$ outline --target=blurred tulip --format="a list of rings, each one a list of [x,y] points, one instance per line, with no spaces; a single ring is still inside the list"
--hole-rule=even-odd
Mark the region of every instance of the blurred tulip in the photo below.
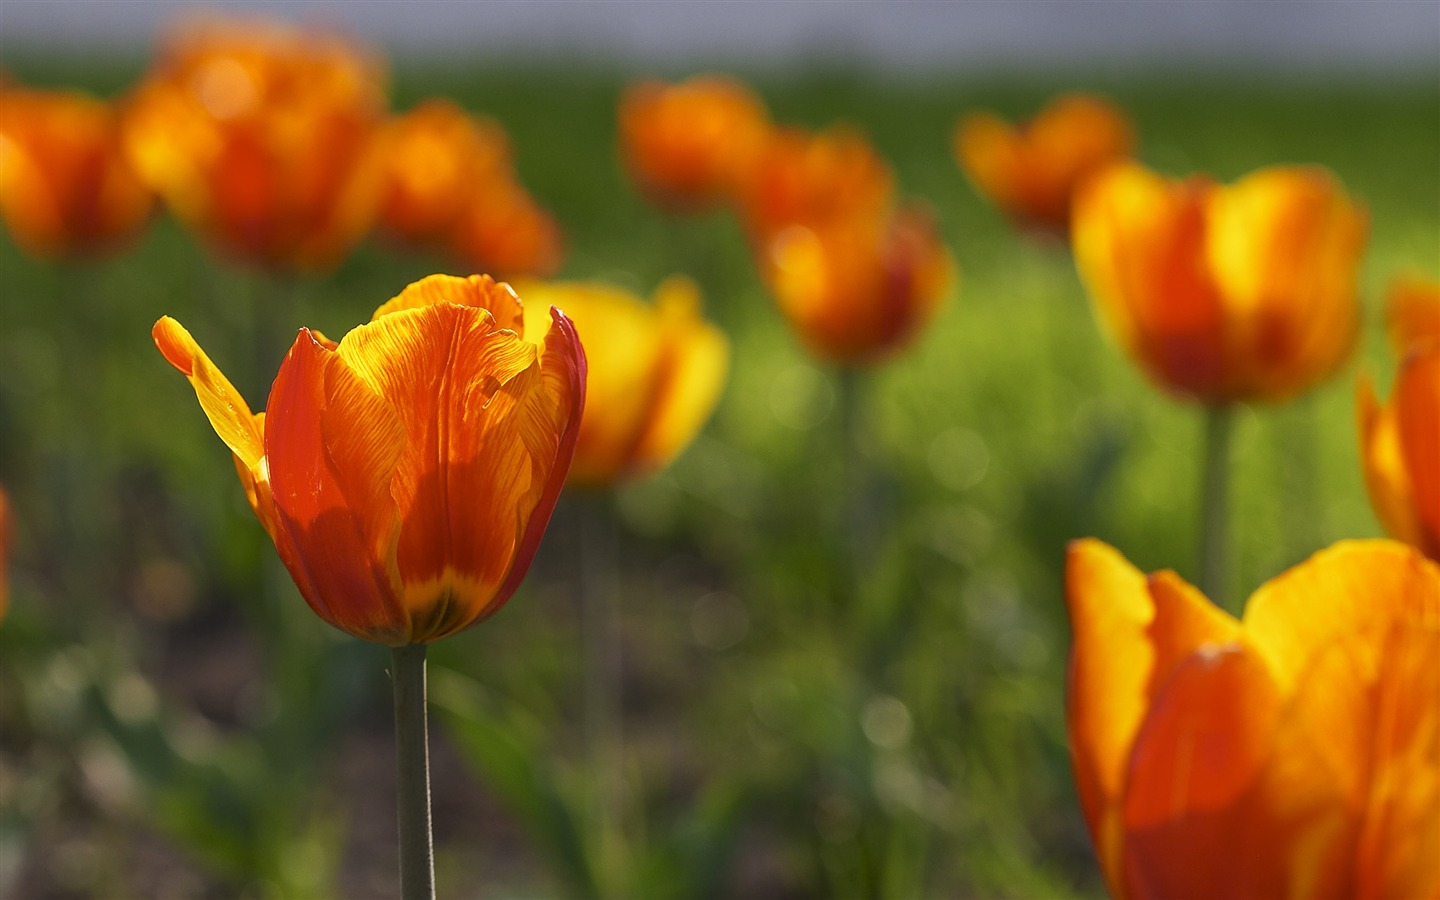
[[[450,231],[449,250],[468,267],[492,270],[513,277],[525,276],[542,277],[555,273],[563,262],[564,244],[560,229],[551,214],[537,204],[523,188],[511,182],[496,185],[489,192],[473,196]]]
[[[280,268],[323,269],[336,265],[372,224],[380,197],[382,162],[375,137],[386,105],[383,65],[335,37],[267,23],[215,21],[178,30],[133,98],[126,126],[127,147],[137,167],[180,219],[227,254],[252,264]]]
[[[1056,97],[1028,122],[1016,127],[987,111],[969,113],[957,125],[953,134],[954,156],[979,193],[1021,222],[1065,233],[1069,223],[1072,196],[1082,180],[1108,164],[1130,156],[1135,144],[1134,133],[1125,115],[1103,98],[1074,92]]]
[[[1067,566],[1067,599],[1073,632],[1067,716],[1072,760],[1084,812],[1111,891],[1118,897],[1434,897],[1440,888],[1440,713],[1440,568],[1405,546],[1387,541],[1343,542],[1312,557],[1256,591],[1238,622],[1170,571],[1144,576],[1110,546],[1088,539],[1071,544]]]
[[[443,240],[472,197],[490,192],[494,185],[507,183],[513,176],[509,139],[498,123],[470,115],[448,99],[430,99],[391,121],[385,132],[385,193],[380,222],[393,235],[411,243],[431,243]]]
[[[79,256],[112,250],[136,236],[148,221],[154,204],[154,197],[126,160],[122,147],[119,115],[112,105],[78,92],[39,90],[8,86],[0,87],[0,212],[17,244],[34,255],[44,257]]]
[[[14,537],[13,509],[7,491],[0,484],[0,620],[3,620],[8,609],[10,590],[10,559]]]
[[[1074,259],[1099,317],[1146,373],[1164,388],[1214,405],[1237,400],[1283,400],[1308,388],[1341,366],[1353,346],[1359,315],[1355,273],[1366,241],[1367,218],[1328,171],[1313,167],[1274,167],[1257,171],[1226,187],[1199,178],[1173,182],[1132,163],[1119,163],[1086,182],[1077,195],[1073,224]]]
[[[184,329],[168,316],[155,323],[154,339],[167,360],[189,378],[212,426],[231,450],[249,501],[311,608],[327,622],[355,636],[395,646],[428,642],[460,631],[496,612],[510,597],[527,570],[565,479],[578,435],[585,390],[585,356],[571,322],[558,311],[526,328],[521,302],[508,287],[485,276],[431,276],[410,286],[337,344],[302,328],[275,380],[265,413],[255,414]]]
[[[602,486],[664,468],[691,442],[713,410],[724,387],[729,363],[729,344],[722,331],[701,318],[699,289],[687,278],[675,276],[658,286],[652,307],[623,289],[599,283],[583,282],[520,285],[523,294],[531,303],[526,319],[535,319],[546,305],[560,308],[572,319],[587,348],[587,413],[583,418],[569,482],[587,486]]]
[[[662,208],[678,211],[700,211],[732,200],[763,149],[770,126],[764,105],[745,85],[724,76],[697,76],[674,86],[650,80],[629,88],[622,99],[619,111],[621,154],[632,177],[650,200]]]
[[[1389,307],[1390,331],[1394,345],[1402,357],[1390,406],[1380,405],[1369,377],[1360,376],[1357,397],[1361,458],[1371,502],[1379,519],[1391,535],[1413,545],[1431,557],[1440,560],[1440,287],[1413,281],[1400,283],[1391,291]]]
[[[1387,311],[1387,325],[1392,344],[1397,354],[1403,355],[1413,344],[1429,341],[1440,342],[1440,284],[1417,277],[1411,276],[1393,281],[1388,294]]]
[[[807,346],[818,356],[840,364],[859,364],[877,361],[907,345],[930,320],[955,283],[956,265],[939,237],[929,216],[919,209],[908,209],[893,215],[855,217],[817,225],[795,224],[775,234],[762,250],[761,273],[781,309]]]
[[[894,203],[894,179],[890,169],[862,134],[841,125],[815,135],[795,128],[773,131],[760,158],[747,179],[743,192],[744,220],[753,240],[762,244],[786,228],[800,223],[814,228],[842,220],[883,216]]]

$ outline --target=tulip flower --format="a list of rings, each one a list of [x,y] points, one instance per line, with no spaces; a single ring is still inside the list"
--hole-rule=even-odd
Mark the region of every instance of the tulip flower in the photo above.
[[[837,126],[815,135],[798,129],[779,129],[772,133],[758,162],[750,172],[743,193],[743,215],[753,242],[762,243],[794,224],[822,225],[843,220],[883,216],[894,203],[894,178],[890,168],[861,134],[847,126]]]
[[[521,303],[508,286],[485,277],[432,276],[413,284],[337,344],[303,328],[281,365],[264,412],[256,415],[185,329],[167,316],[155,324],[154,339],[167,360],[189,378],[213,427],[232,452],[249,501],[308,604],[322,619],[354,636],[394,646],[430,642],[471,626],[496,612],[519,586],[544,531],[573,455],[584,397],[585,357],[570,320],[553,309],[547,322],[525,322]]]
[[[690,443],[715,407],[724,385],[729,361],[729,344],[721,330],[701,318],[699,291],[691,280],[676,276],[658,286],[652,306],[620,288],[598,283],[581,282],[519,285],[528,302],[526,318],[534,318],[546,304],[564,309],[587,344],[588,411],[582,420],[569,480],[571,484],[596,487],[663,469]]]
[[[511,277],[543,277],[554,273],[563,262],[564,244],[560,228],[551,214],[540,206],[525,190],[513,181],[494,185],[491,191],[474,195],[453,224],[447,243],[450,253],[470,267],[493,270]]]
[[[450,100],[430,99],[392,121],[385,130],[385,189],[380,221],[386,231],[414,245],[443,241],[474,196],[491,193],[496,185],[505,184],[514,178],[509,140],[501,126],[490,120],[471,116]]]
[[[875,362],[906,346],[932,317],[955,283],[956,267],[928,215],[920,209],[908,209],[892,215],[855,217],[824,224],[790,226],[772,236],[761,252],[761,273],[784,314],[809,348],[820,357],[845,366]]]
[[[1119,163],[1086,182],[1077,196],[1072,233],[1076,263],[1099,317],[1116,340],[1154,381],[1168,390],[1212,404],[1241,400],[1284,401],[1338,369],[1353,347],[1359,316],[1355,274],[1366,239],[1366,217],[1327,170],[1311,167],[1275,167],[1257,171],[1226,187],[1199,178],[1171,182],[1133,163]]]
[[[149,221],[154,204],[154,196],[127,162],[122,147],[119,115],[112,105],[79,92],[38,90],[0,85],[0,211],[14,240],[27,252],[45,258],[92,255],[114,249],[136,236]]]
[[[621,155],[632,178],[651,201],[664,209],[676,211],[698,211],[731,201],[762,150],[770,127],[764,104],[741,83],[721,75],[698,76],[674,86],[651,80],[632,86],[622,98],[619,111]]]
[[[1391,291],[1389,310],[1390,330],[1397,351],[1403,355],[1389,407],[1379,403],[1370,378],[1362,376],[1358,385],[1357,402],[1361,456],[1369,494],[1378,518],[1392,536],[1411,544],[1434,559],[1440,559],[1440,287],[1405,281]]]
[[[1440,568],[1410,548],[1388,541],[1341,542],[1268,583],[1252,596],[1240,620],[1220,611],[1171,571],[1145,576],[1105,543],[1088,540],[1071,544],[1067,565],[1067,600],[1073,632],[1067,714],[1070,747],[1080,799],[1103,871],[1115,897],[1434,897],[1440,886],[1440,639]]]
[[[136,166],[180,219],[227,255],[253,265],[279,269],[325,269],[335,265],[372,224],[380,197],[382,162],[376,137],[386,103],[381,64],[331,36],[275,25],[223,21],[179,31],[134,96],[127,119],[126,142]]]
[[[1411,345],[1428,341],[1440,342],[1440,283],[1413,276],[1397,279],[1389,288],[1387,306],[1387,325],[1392,344],[1397,354],[1403,355]]]
[[[953,134],[954,156],[979,193],[1022,223],[1065,233],[1069,225],[1072,196],[1083,179],[1111,163],[1129,157],[1135,145],[1134,132],[1124,114],[1102,98],[1074,92],[1056,97],[1027,123],[1015,127],[989,111],[969,113],[957,125]]]

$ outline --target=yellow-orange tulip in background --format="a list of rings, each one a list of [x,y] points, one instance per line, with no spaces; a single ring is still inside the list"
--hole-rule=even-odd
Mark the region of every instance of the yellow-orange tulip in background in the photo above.
[[[560,266],[563,248],[559,229],[551,216],[519,185],[507,136],[499,124],[481,117],[472,117],[448,100],[432,99],[390,122],[384,135],[385,187],[380,222],[390,234],[410,244],[442,250],[458,258],[467,268],[497,272],[508,276],[550,274]]]
[[[764,104],[742,84],[726,76],[701,75],[675,85],[650,80],[631,87],[622,99],[619,111],[621,155],[632,178],[651,201],[662,208],[679,211],[697,211],[732,201],[764,146],[770,126]]]
[[[1208,897],[1435,897],[1440,889],[1440,639],[1440,567],[1404,545],[1385,541],[1339,543],[1265,585],[1252,596],[1240,621],[1221,611],[1171,571],[1144,576],[1112,548],[1091,539],[1071,544],[1067,568],[1067,599],[1073,631],[1068,708],[1069,741],[1081,801],[1107,881],[1119,898]]]
[[[1130,156],[1136,144],[1132,127],[1123,113],[1101,97],[1078,93],[1057,96],[1028,122],[1016,127],[987,111],[969,113],[957,125],[953,134],[953,152],[977,191],[1020,222],[1064,233],[1069,225],[1072,196],[1083,179],[1107,165]]]
[[[1071,229],[1076,263],[1099,317],[1114,338],[1158,385],[1212,405],[1239,400],[1283,401],[1334,372],[1345,360],[1354,343],[1359,317],[1355,274],[1367,237],[1367,218],[1328,171],[1313,167],[1263,168],[1226,187],[1200,178],[1172,182],[1136,164],[1118,163],[1087,181],[1077,195]]]
[[[600,486],[662,469],[690,443],[713,411],[723,389],[729,365],[729,344],[723,332],[700,317],[700,295],[692,280],[676,276],[658,286],[651,306],[621,288],[599,283],[584,282],[519,285],[527,303],[527,318],[535,318],[547,305],[560,308],[570,317],[587,349],[587,403],[569,479],[572,484]]]
[[[154,339],[167,360],[189,378],[211,424],[232,452],[250,503],[311,608],[328,623],[358,637],[395,646],[427,642],[455,633],[493,614],[508,600],[527,570],[564,482],[579,431],[585,392],[585,356],[571,322],[557,310],[526,324],[520,300],[507,286],[485,277],[432,276],[410,286],[337,344],[303,328],[279,370],[265,412],[256,415],[183,327],[167,316],[155,324]]]
[[[956,267],[926,211],[910,208],[897,213],[851,217],[816,225],[794,224],[774,234],[758,252],[761,275],[785,316],[810,350],[823,359],[846,365],[876,362],[906,346],[931,319],[955,284]]]
[[[265,267],[321,269],[336,265],[373,223],[380,197],[382,168],[376,136],[387,102],[382,63],[333,36],[270,23],[220,20],[199,22],[176,31],[133,98],[127,121],[127,145],[134,163],[179,218],[230,257]]]
[[[1390,293],[1389,322],[1392,341],[1401,358],[1390,405],[1381,405],[1369,377],[1360,377],[1357,399],[1361,456],[1369,494],[1377,516],[1390,534],[1415,546],[1431,557],[1440,560],[1440,286],[1410,280],[1397,283]]]
[[[80,92],[39,90],[0,85],[0,212],[16,242],[28,252],[43,257],[82,256],[112,250],[137,235],[147,222],[154,205],[153,195],[127,161],[123,151],[119,115],[112,105]]]

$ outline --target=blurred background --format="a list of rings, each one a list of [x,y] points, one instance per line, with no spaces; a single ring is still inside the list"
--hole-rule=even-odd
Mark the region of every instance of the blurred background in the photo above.
[[[1066,540],[1094,534],[1141,566],[1195,576],[1200,420],[1195,409],[1157,392],[1097,329],[1064,242],[1021,231],[971,187],[949,150],[955,120],[978,107],[1022,120],[1063,90],[1104,93],[1131,118],[1145,162],[1170,176],[1202,171],[1227,181],[1270,163],[1325,165],[1368,208],[1372,235],[1359,277],[1366,322],[1354,359],[1339,375],[1288,406],[1242,408],[1236,426],[1232,594],[1239,596],[1333,540],[1378,534],[1357,460],[1353,396],[1357,371],[1388,387],[1394,366],[1380,326],[1385,287],[1402,272],[1440,278],[1440,12],[1433,2],[1237,3],[420,3],[220,3],[212,9],[324,24],[387,56],[390,111],[441,96],[504,127],[519,184],[554,218],[566,248],[552,278],[606,280],[645,296],[670,273],[689,274],[733,346],[730,379],[712,420],[670,468],[611,490],[566,491],[525,585],[498,617],[431,648],[432,748],[438,880],[441,896],[808,897],[1069,897],[1104,893],[1071,783],[1063,714],[1067,630],[1060,586]],[[230,462],[183,381],[154,350],[148,329],[164,313],[181,319],[256,406],[296,327],[310,324],[338,337],[419,276],[458,269],[454,258],[369,237],[323,271],[279,273],[224,257],[163,211],[124,249],[78,262],[33,258],[8,235],[0,239],[0,479],[13,499],[9,610],[0,626],[0,897],[382,897],[395,893],[394,788],[387,652],[333,631],[306,609],[247,505]],[[634,187],[617,152],[617,104],[635,78],[710,71],[743,78],[779,122],[815,129],[844,120],[867,134],[906,194],[926,203],[960,269],[958,287],[918,340],[886,362],[847,374],[810,356],[773,305],[734,215],[660,213]],[[123,98],[146,76],[157,37],[190,3],[8,1],[0,6],[0,69],[17,84]],[[853,553],[855,466],[865,471],[864,553]],[[618,672],[613,709],[595,713],[595,673]],[[602,634],[581,607],[603,594]]]

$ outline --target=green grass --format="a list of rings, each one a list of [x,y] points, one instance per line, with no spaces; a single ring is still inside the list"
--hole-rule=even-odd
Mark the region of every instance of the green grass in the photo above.
[[[863,577],[853,584],[843,544],[846,493],[835,374],[807,358],[763,293],[736,223],[723,214],[673,222],[650,210],[627,185],[613,148],[620,72],[478,67],[397,71],[395,107],[443,93],[509,128],[523,181],[563,222],[571,250],[564,276],[609,278],[646,292],[672,270],[693,274],[735,347],[731,384],[709,428],[670,470],[609,498],[565,497],[526,585],[500,617],[434,648],[438,864],[441,892],[526,896],[596,892],[653,896],[1096,896],[1103,892],[1070,781],[1062,712],[1067,631],[1060,591],[1064,542],[1091,534],[1112,542],[1139,566],[1196,576],[1200,411],[1156,392],[1097,330],[1066,252],[1025,238],[975,195],[948,155],[948,132],[957,115],[977,105],[1021,117],[1062,88],[1101,88],[1134,116],[1146,161],[1171,174],[1204,169],[1225,180],[1277,161],[1329,166],[1370,211],[1373,239],[1360,275],[1368,327],[1352,364],[1296,404],[1241,410],[1234,461],[1235,597],[1334,540],[1379,533],[1364,495],[1353,430],[1353,374],[1367,368],[1387,387],[1393,368],[1377,324],[1385,283],[1404,268],[1440,276],[1440,91],[1433,82],[1306,82],[1174,74],[878,79],[845,72],[753,77],[777,120],[817,127],[842,117],[864,128],[897,170],[903,190],[932,204],[962,269],[960,290],[913,349],[859,383],[878,522]],[[200,893],[385,895],[393,886],[386,653],[333,633],[303,607],[246,506],[228,460],[185,384],[150,346],[149,327],[161,313],[179,317],[224,370],[256,370],[253,316],[274,320],[259,333],[285,334],[306,323],[338,336],[413,278],[446,266],[367,245],[331,276],[292,286],[221,267],[167,218],[126,254],[76,270],[32,262],[0,239],[0,466],[20,516],[12,609],[0,632],[0,785],[1,869],[23,891],[153,894],[174,883]],[[627,808],[614,835],[593,828],[584,742],[577,573],[580,524],[587,515],[615,521],[624,657]],[[20,79],[118,90],[139,68],[71,69],[21,58],[6,63]],[[278,365],[282,344],[257,350]]]

